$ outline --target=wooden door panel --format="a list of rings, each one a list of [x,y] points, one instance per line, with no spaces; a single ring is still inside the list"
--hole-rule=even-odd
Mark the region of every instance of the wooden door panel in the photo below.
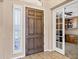
[[[32,35],[34,32],[34,18],[30,17],[27,19],[29,19],[28,22],[28,26],[29,30],[28,31],[29,35]]]
[[[27,10],[27,14],[30,16],[35,16],[35,10],[32,8],[26,8]]]
[[[34,39],[33,38],[29,38],[28,41],[28,43],[32,43],[28,45],[28,50],[33,50],[34,46],[34,40],[33,42]]]
[[[28,8],[27,6],[26,10],[25,14],[26,12],[26,27],[25,25],[26,29],[25,27],[26,33],[26,37],[25,35],[26,39],[26,55],[29,55],[35,53],[40,52],[44,50],[44,44],[43,31],[44,33],[43,24],[43,12],[44,11],[35,9],[31,8]]]
[[[36,18],[35,26],[37,27],[35,27],[36,33],[37,34],[41,34],[42,32],[42,22],[40,18]]]
[[[34,44],[35,48],[36,49],[40,47],[40,39],[38,38],[36,38],[34,42],[35,42],[35,46]]]
[[[43,17],[43,11],[37,10],[36,11],[36,17]]]
[[[37,37],[34,42],[35,52],[38,52],[43,51],[43,41],[41,37]]]
[[[26,55],[29,55],[34,53],[34,39],[32,38],[27,38],[26,41]],[[30,43],[32,44],[29,44]],[[28,48],[28,49],[27,50],[27,48]]]

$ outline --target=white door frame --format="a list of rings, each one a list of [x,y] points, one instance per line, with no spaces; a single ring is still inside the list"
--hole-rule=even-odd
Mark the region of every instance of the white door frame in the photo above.
[[[52,48],[53,46],[53,51],[57,51],[55,50],[56,42],[55,38],[56,40],[56,34],[55,36],[56,32],[56,20],[53,19],[55,19],[55,15],[53,15],[54,14],[53,11],[56,9],[64,8],[65,7],[76,2],[77,2],[79,1],[76,0],[72,1],[66,4],[56,8],[52,10],[52,14],[53,18],[52,16],[52,31],[53,29],[52,34],[53,38],[52,36],[52,43],[53,41],[52,46],[53,44]],[[64,51],[65,53],[65,42],[64,44]],[[62,53],[64,55],[66,54],[64,53],[64,54]],[[63,18],[64,18],[64,17],[63,16]],[[63,25],[63,27],[64,27],[64,26]],[[65,39],[65,36],[64,37]]]
[[[21,39],[22,43],[21,41],[22,51],[19,53],[15,53],[17,52],[13,53],[12,59],[15,59],[25,57],[25,10],[23,6],[18,4],[13,4],[13,11],[12,9],[14,15],[14,8],[22,9],[21,10],[21,15],[22,27],[22,31],[23,29],[22,33],[21,37],[22,35],[22,41]],[[23,19],[23,20],[22,21],[22,19]]]
[[[65,53],[65,40],[64,29],[65,29],[64,26],[64,17],[62,15],[62,21],[63,19],[62,23],[62,27],[63,33],[62,37],[63,35],[62,40],[63,40],[62,45],[63,48],[61,49],[57,48],[56,45],[56,34],[55,36],[56,32],[56,16],[55,16],[57,11],[61,11],[62,10],[64,16],[64,8],[62,7],[58,7],[60,8],[56,8],[53,13],[54,18],[53,16],[54,21],[53,19],[54,24],[52,25],[54,25],[53,28],[54,26],[53,31],[55,33],[53,33],[55,40],[54,41],[54,45],[55,51],[59,52],[64,55]]]

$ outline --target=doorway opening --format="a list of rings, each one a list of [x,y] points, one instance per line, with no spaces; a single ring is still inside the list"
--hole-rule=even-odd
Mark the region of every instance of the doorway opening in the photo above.
[[[77,1],[73,1],[65,5],[59,7],[53,10],[53,17],[54,15],[53,20],[53,28],[54,26],[53,31],[53,39],[56,39],[54,40],[53,41],[53,46],[54,44],[53,48],[54,50],[72,59],[78,59],[78,2]]]
[[[65,7],[65,55],[72,59],[78,59],[78,3],[76,2],[74,3],[73,3]]]

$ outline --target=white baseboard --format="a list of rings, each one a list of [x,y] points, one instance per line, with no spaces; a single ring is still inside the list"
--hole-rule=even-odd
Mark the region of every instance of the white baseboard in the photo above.
[[[13,59],[17,59],[25,57],[25,55],[21,55],[21,56],[11,58]]]
[[[49,50],[47,49],[45,50],[43,51],[45,52]]]
[[[44,52],[47,51],[55,51],[52,49],[48,49],[44,50]]]

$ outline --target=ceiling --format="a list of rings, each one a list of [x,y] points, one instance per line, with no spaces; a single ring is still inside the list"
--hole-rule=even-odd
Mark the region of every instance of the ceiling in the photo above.
[[[67,0],[48,0],[48,3],[50,7],[51,8]]]
[[[67,17],[71,17],[78,16],[78,11],[77,13],[78,9],[78,3],[76,2],[74,3],[69,5],[65,7],[65,11],[66,13],[71,12],[73,13],[71,15],[67,15]]]
[[[57,5],[58,4],[59,4],[67,0],[24,0],[27,2],[37,5],[41,6],[43,5],[41,4],[46,2],[47,5],[51,8]]]
[[[24,0],[29,3],[30,3],[41,6],[42,4],[41,0]]]

